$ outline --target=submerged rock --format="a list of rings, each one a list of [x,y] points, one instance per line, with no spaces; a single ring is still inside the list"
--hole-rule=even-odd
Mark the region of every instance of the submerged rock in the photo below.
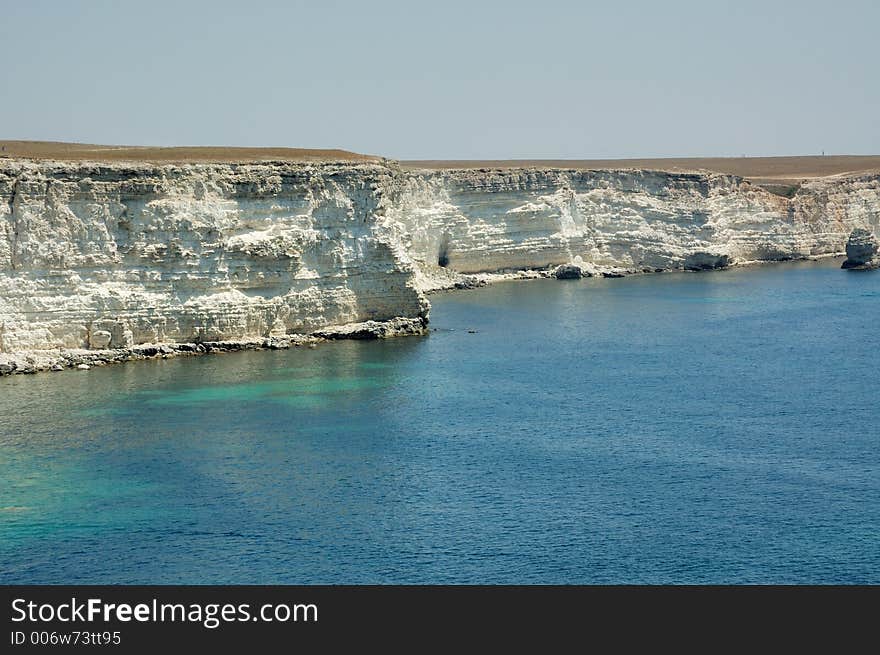
[[[863,228],[855,228],[850,235],[846,245],[846,252],[847,258],[842,265],[843,269],[865,270],[869,269],[880,268],[880,245],[877,238],[871,230]]]

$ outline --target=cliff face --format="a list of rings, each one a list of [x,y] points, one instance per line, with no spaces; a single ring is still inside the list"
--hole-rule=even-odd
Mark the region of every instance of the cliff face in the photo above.
[[[853,227],[876,227],[880,219],[880,176],[824,178],[803,185],[791,199],[775,196],[734,176],[705,173],[539,169],[401,171],[395,164],[101,164],[0,160],[0,354],[55,350],[130,348],[142,344],[251,340],[314,333],[332,326],[405,317],[425,319],[429,308],[422,291],[451,285],[464,274],[548,268],[571,262],[590,270],[641,271],[712,268],[745,261],[786,259],[842,252]]]
[[[842,252],[852,226],[878,221],[880,214],[880,176],[823,179],[804,185],[792,199],[780,197],[731,175],[642,171],[510,170],[485,171],[426,171],[411,176],[384,220],[415,261],[425,287],[443,283],[443,277],[431,279],[439,266],[466,273],[545,267],[573,261],[595,267],[636,272],[678,268],[703,269],[750,261],[782,260]]]
[[[241,339],[308,332],[325,326],[427,314],[427,302],[411,283],[412,271],[377,230],[375,216],[389,171],[379,166],[244,165],[151,166],[17,163],[0,168],[0,304],[0,351],[11,352],[52,348],[119,348],[141,343],[188,342]]]

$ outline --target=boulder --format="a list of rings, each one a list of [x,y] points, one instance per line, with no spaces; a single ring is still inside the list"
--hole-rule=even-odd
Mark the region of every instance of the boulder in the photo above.
[[[111,332],[104,330],[91,330],[89,337],[89,344],[91,349],[106,349],[110,344],[112,337]]]
[[[693,270],[695,271],[720,269],[729,266],[730,262],[730,257],[726,255],[704,252],[696,252],[687,256],[684,261],[683,267],[687,270]]]
[[[575,264],[563,264],[558,267],[553,275],[558,279],[562,280],[569,279],[580,279],[585,276],[581,267]]]

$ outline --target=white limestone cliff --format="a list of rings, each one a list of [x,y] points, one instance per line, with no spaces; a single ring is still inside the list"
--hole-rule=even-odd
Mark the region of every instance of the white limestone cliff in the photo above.
[[[780,197],[731,175],[630,170],[600,171],[537,169],[403,171],[394,162],[353,164],[329,163],[194,164],[168,165],[0,160],[0,372],[26,371],[84,363],[69,353],[170,353],[141,345],[164,344],[189,351],[218,348],[217,342],[274,346],[308,334],[323,338],[379,336],[422,332],[430,309],[424,292],[439,288],[478,285],[493,274],[544,275],[563,264],[574,264],[587,274],[713,268],[751,261],[779,260],[842,253],[853,228],[877,226],[880,216],[880,175],[825,178],[805,183],[792,198]]]
[[[406,317],[427,318],[428,303],[412,283],[413,271],[377,229],[374,217],[388,170],[376,165],[309,165],[283,164],[163,166],[12,161],[0,167],[0,353],[60,350],[129,348],[137,344],[188,343],[244,340],[305,333],[329,326]]]
[[[508,270],[545,268],[567,263],[579,264],[586,270],[641,272],[672,269],[704,269],[755,261],[774,261],[842,253],[852,226],[880,221],[880,175],[820,179],[803,185],[791,199],[775,195],[734,176],[709,173],[672,173],[656,171],[596,171],[537,169],[425,171],[409,176],[395,205],[386,212],[384,221],[415,262],[422,289],[449,286],[448,268],[461,273],[485,273]]]

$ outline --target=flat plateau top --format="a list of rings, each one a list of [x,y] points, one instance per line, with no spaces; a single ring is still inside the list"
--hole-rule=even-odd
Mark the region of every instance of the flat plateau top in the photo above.
[[[737,175],[768,187],[781,187],[798,184],[808,179],[833,175],[880,171],[880,155],[831,155],[827,156],[699,158],[670,158],[570,160],[411,160],[398,162],[406,169],[426,168],[430,169],[529,168],[535,167],[589,169],[648,169],[670,171],[706,170]],[[116,146],[52,142],[0,140],[0,156],[55,160],[163,163],[209,162],[220,163],[249,163],[266,161],[317,162],[327,161],[362,162],[380,162],[382,157],[361,154],[339,149],[317,149],[197,146],[191,147]]]
[[[676,171],[710,170],[715,172],[732,174],[759,182],[796,183],[806,179],[848,173],[854,173],[880,170],[880,155],[861,156],[834,155],[830,156],[764,157],[696,158],[613,159],[595,160],[470,160],[450,161],[436,160],[402,161],[401,165],[407,168],[447,169],[452,168],[495,168],[554,167],[582,169],[606,169],[625,168]]]
[[[0,140],[0,156],[42,159],[84,161],[129,161],[151,163],[183,163],[187,162],[238,163],[250,163],[264,161],[316,162],[325,161],[368,162],[380,161],[381,158],[337,149],[266,148],[201,146],[195,147],[165,147],[113,146],[56,142]]]

